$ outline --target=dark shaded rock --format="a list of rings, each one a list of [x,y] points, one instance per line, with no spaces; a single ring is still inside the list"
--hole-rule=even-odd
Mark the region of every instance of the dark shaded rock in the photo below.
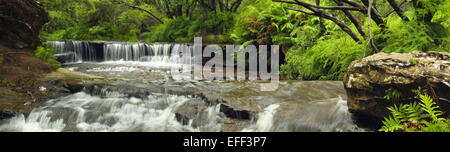
[[[34,0],[0,0],[0,44],[3,44],[13,48],[34,48],[41,44],[39,33],[44,24],[49,20],[48,14],[45,8],[40,4]]]
[[[14,117],[16,114],[12,112],[8,111],[0,110],[0,120],[7,119]]]
[[[185,102],[184,104],[177,108],[176,112],[176,119],[184,125],[188,125],[189,121],[192,120],[193,120],[193,126],[196,127],[202,124],[198,124],[198,120],[197,120],[200,116],[207,108],[206,103],[202,100],[196,99],[192,99],[190,100]]]
[[[252,119],[252,115],[250,111],[244,110],[240,110],[229,106],[225,104],[221,104],[220,107],[220,112],[224,113],[226,117],[234,119],[239,119],[248,120]]]
[[[348,73],[344,79],[344,83],[348,98],[348,105],[350,112],[354,114],[357,123],[372,126],[379,126],[384,117],[390,115],[387,107],[404,103],[408,103],[415,100],[417,95],[412,91],[420,88],[427,89],[429,94],[435,99],[443,111],[450,112],[450,53],[442,52],[431,52],[427,53],[419,52],[414,52],[409,54],[391,53],[393,54],[380,53],[355,61],[349,66]],[[394,91],[400,93],[400,98],[388,100],[385,97],[389,91]]]
[[[76,55],[73,53],[66,53],[62,54],[56,54],[55,56],[57,61],[64,64],[64,63],[68,63],[66,62],[70,61],[75,58]]]

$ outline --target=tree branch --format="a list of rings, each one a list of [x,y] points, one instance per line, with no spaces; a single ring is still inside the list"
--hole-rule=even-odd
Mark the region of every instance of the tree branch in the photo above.
[[[326,26],[324,24],[323,18],[319,18],[320,29],[320,33],[316,36],[319,38],[325,35],[327,31]],[[319,6],[321,5],[321,0],[314,0],[316,1],[316,5]]]
[[[361,40],[356,33],[351,30],[352,29],[342,21],[340,20],[332,14],[315,8],[311,6],[311,4],[308,5],[302,2],[300,2],[297,0],[295,1],[297,2],[296,4],[301,6],[311,11],[312,12],[307,12],[299,9],[289,8],[287,9],[293,10],[304,13],[310,15],[321,17],[332,21],[336,24],[345,32],[355,41],[359,43],[361,43]],[[279,1],[277,0],[272,0],[275,1]]]
[[[133,9],[139,10],[145,12],[150,15],[158,21],[158,22],[163,23],[165,23],[162,20],[155,15],[154,14],[152,11],[148,10],[135,6],[128,4],[122,1],[116,0],[114,0],[112,1],[126,6]]]
[[[383,28],[385,27],[385,23],[382,17],[376,8],[373,7],[375,6],[371,6],[370,12],[371,14],[371,18],[378,26]],[[368,0],[361,0],[361,1],[367,9],[368,7],[369,9],[369,4]],[[366,13],[370,10],[368,9],[363,13]]]
[[[342,10],[347,17],[354,25],[357,28],[358,32],[362,35],[360,36],[366,37],[366,33],[364,32],[363,27],[359,20],[348,10]],[[344,5],[341,1],[337,0],[333,0],[336,4],[340,6],[343,5]]]
[[[388,2],[394,10],[402,20],[407,21],[409,21],[409,19],[406,15],[405,17],[403,10],[401,10],[400,6],[394,1],[396,0],[387,0]]]
[[[357,7],[341,6],[321,6],[315,5],[300,1],[300,0],[291,1],[279,0],[271,0],[274,2],[279,2],[283,3],[294,4],[308,6],[314,8],[321,9],[338,10],[347,10],[360,11],[364,11],[364,9],[362,8]]]
[[[232,11],[230,12],[236,12],[239,7],[241,4],[243,0],[237,0],[232,6],[230,10]]]
[[[285,7],[285,9],[297,11],[308,15],[319,16],[319,15],[315,13],[309,12],[299,9],[293,8],[289,8]]]

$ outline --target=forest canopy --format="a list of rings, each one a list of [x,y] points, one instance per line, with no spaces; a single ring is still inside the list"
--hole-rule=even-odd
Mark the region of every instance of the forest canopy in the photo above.
[[[40,34],[46,40],[58,40],[62,39],[79,40],[97,40],[143,42],[151,43],[156,42],[185,43],[192,43],[194,37],[202,37],[206,43],[231,44],[240,44],[281,45],[285,59],[281,68],[281,74],[290,79],[315,80],[338,80],[342,79],[349,64],[353,61],[378,52],[399,52],[403,53],[415,51],[450,51],[450,38],[449,34],[450,26],[450,0],[37,0],[47,7],[51,19]]]

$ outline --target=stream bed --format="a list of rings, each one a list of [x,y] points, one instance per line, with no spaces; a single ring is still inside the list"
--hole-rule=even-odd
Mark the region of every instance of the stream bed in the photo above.
[[[88,86],[80,92],[48,101],[43,105],[33,110],[28,114],[20,114],[10,119],[0,120],[0,131],[29,132],[357,132],[366,130],[356,127],[347,108],[346,95],[342,82],[336,81],[280,81],[278,89],[271,91],[261,91],[259,87],[260,81],[178,80],[169,72],[173,66],[181,66],[189,63],[190,59],[170,56],[168,51],[175,46],[164,44],[120,43],[90,43],[78,41],[53,41],[52,44],[59,50],[59,54],[67,55],[65,68],[75,71],[103,77],[114,81],[108,81],[102,85]]]

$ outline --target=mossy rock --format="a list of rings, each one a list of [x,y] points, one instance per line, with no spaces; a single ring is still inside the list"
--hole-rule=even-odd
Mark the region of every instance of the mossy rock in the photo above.
[[[59,68],[54,72],[47,75],[43,78],[44,82],[46,80],[66,80],[81,79],[79,80],[86,79],[106,79],[104,78],[99,76],[91,75],[79,72],[72,71],[64,68]]]
[[[30,107],[23,105],[30,99],[28,99],[26,94],[20,93],[18,93],[7,88],[0,88],[0,110],[3,111],[19,111],[26,110],[30,109]]]

